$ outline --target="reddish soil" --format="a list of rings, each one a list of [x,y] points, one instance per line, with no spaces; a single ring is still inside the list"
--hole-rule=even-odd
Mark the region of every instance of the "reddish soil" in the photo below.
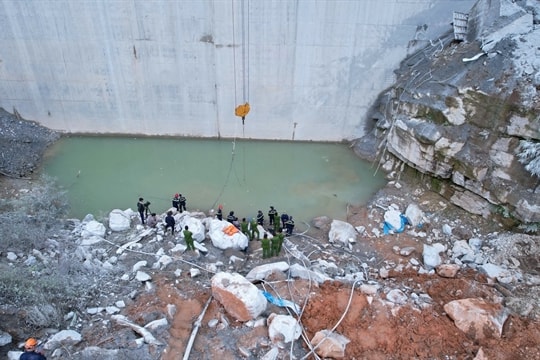
[[[273,283],[277,284],[271,291],[286,295],[292,288],[290,299],[299,304],[306,304],[300,319],[309,340],[318,331],[335,327],[343,315],[343,318],[335,330],[352,341],[346,346],[346,359],[473,359],[481,348],[489,360],[526,359],[540,359],[540,324],[529,319],[510,316],[504,325],[502,337],[476,341],[472,336],[459,330],[444,312],[443,305],[453,300],[474,297],[495,301],[501,295],[485,278],[472,271],[460,274],[454,279],[419,274],[412,272],[392,273],[389,281],[396,283],[396,287],[410,285],[417,292],[428,293],[433,299],[432,305],[423,311],[409,306],[398,307],[386,305],[383,299],[370,299],[356,288],[351,298],[351,287],[340,283],[325,283],[318,288],[301,279],[289,284],[285,279],[274,279]],[[141,296],[129,308],[125,315],[142,325],[148,323],[148,313],[167,313],[167,304],[173,304],[177,307],[171,323],[167,347],[162,356],[163,360],[179,359],[184,353],[194,324],[210,295],[210,290],[201,287],[187,278],[177,283],[163,276],[156,283],[156,292],[149,292]],[[259,347],[259,356],[270,350],[266,327],[248,328],[230,318],[218,302],[213,299],[204,317],[193,347],[190,359],[237,359],[239,346],[253,351],[254,344]],[[224,318],[230,323],[223,329],[207,326],[210,320]],[[269,312],[287,313],[282,309],[270,306]],[[303,345],[305,355],[308,348]]]

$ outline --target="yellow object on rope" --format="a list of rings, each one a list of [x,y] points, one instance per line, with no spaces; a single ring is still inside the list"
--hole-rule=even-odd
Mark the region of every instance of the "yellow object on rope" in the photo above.
[[[235,115],[243,118],[248,114],[250,110],[250,106],[249,103],[246,102],[245,104],[237,106],[235,109]]]

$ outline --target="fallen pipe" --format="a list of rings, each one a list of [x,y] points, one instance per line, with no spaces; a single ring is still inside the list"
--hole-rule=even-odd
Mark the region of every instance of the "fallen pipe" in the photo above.
[[[207,301],[201,313],[197,319],[194,324],[194,328],[193,329],[187,345],[186,350],[183,357],[183,360],[188,360],[193,344],[199,328],[200,328],[202,321],[203,318],[212,299],[212,294]]]

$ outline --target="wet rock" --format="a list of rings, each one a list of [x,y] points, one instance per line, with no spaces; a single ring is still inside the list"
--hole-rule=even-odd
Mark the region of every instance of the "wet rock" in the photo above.
[[[477,341],[485,338],[500,338],[504,324],[510,312],[500,304],[488,303],[482,299],[476,298],[463,299],[452,301],[444,305],[444,310],[450,317],[458,328]]]

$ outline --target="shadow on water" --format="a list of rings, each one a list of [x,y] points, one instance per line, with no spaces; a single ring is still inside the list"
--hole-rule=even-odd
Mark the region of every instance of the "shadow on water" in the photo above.
[[[347,204],[364,204],[385,183],[384,174],[375,172],[375,167],[357,157],[347,145],[330,143],[215,140],[176,138],[90,137],[65,137],[50,148],[41,171],[57,178],[60,184],[67,189],[71,208],[71,216],[81,218],[90,213],[98,217],[105,215],[112,209],[136,209],[137,198],[141,197],[151,202],[151,210],[161,214],[171,206],[171,198],[176,193],[182,193],[187,199],[188,210],[208,211],[223,204],[225,215],[232,209],[238,217],[254,217],[259,209],[266,215],[271,204],[281,213],[285,211],[295,217],[297,221],[307,221],[316,216],[325,215],[345,221]]]

